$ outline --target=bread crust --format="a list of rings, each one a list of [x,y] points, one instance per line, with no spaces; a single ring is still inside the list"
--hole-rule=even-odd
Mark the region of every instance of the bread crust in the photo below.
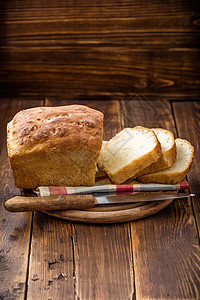
[[[107,170],[105,170],[105,171],[114,183],[118,184],[122,183],[131,178],[133,179],[137,177],[136,176],[135,174],[137,174],[139,170],[145,166],[146,166],[156,160],[160,157],[160,147],[158,143],[154,149],[152,153],[150,155],[149,153],[145,155],[141,158],[136,160],[132,163],[122,168],[120,171],[113,174],[112,174]]]
[[[165,151],[164,155],[162,152],[162,154],[158,160],[147,167],[137,174],[137,178],[138,177],[163,170],[170,167],[174,162],[176,157],[176,146],[174,138],[174,135],[170,131],[160,128],[156,128],[156,130],[162,130],[162,131],[167,133],[171,137],[171,141],[173,141],[173,144],[171,148],[166,151]],[[153,130],[155,130],[154,128]]]
[[[12,156],[16,152],[21,155],[34,151],[55,151],[57,146],[59,152],[63,149],[73,150],[85,147],[87,149],[96,149],[100,150],[102,145],[102,130],[103,114],[100,112],[85,106],[79,105],[68,105],[70,106],[46,107],[40,107],[23,110],[17,113],[8,125],[8,144],[9,152]],[[14,144],[10,141],[14,140]]]
[[[188,144],[191,150],[191,154],[190,159],[187,166],[184,170],[180,171],[172,172],[168,172],[168,169],[166,169],[161,172],[157,172],[145,175],[142,176],[138,178],[140,182],[145,183],[151,183],[155,182],[156,183],[175,184],[180,183],[185,177],[189,171],[191,167],[194,156],[194,148],[191,144],[191,143],[186,140],[182,140]],[[176,139],[179,140],[181,139]]]
[[[7,126],[7,142],[8,154],[16,186],[23,188],[34,188],[40,185],[67,185],[71,186],[86,185],[94,185],[96,164],[102,144],[103,126],[103,114],[86,106],[78,105],[67,105],[69,106],[49,107],[40,107],[23,110],[16,114],[11,122]]]

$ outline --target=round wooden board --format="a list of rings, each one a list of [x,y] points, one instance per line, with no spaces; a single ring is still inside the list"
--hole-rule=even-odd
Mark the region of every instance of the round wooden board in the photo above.
[[[43,211],[45,214],[70,221],[89,223],[112,223],[125,222],[129,221],[136,220],[149,216],[156,213],[160,211],[170,204],[174,200],[169,198],[169,200],[150,202],[137,203],[124,205],[106,206],[101,207],[97,206],[97,207],[85,210],[73,210],[51,211]]]

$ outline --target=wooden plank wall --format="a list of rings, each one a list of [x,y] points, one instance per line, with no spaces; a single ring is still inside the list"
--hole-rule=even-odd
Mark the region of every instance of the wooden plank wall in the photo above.
[[[18,0],[6,1],[0,0],[0,97],[8,98],[41,99],[47,98],[54,99],[124,100],[136,92],[151,100],[159,99],[178,100],[182,99],[193,100],[199,98],[200,37],[199,32],[200,18],[198,0],[163,1],[159,0],[148,1],[132,0],[108,1],[74,0],[37,0],[33,1],[27,0],[22,1]]]

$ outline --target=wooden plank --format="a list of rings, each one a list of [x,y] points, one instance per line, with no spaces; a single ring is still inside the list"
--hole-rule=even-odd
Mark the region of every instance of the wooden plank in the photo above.
[[[35,299],[36,295],[38,299],[74,299],[74,277],[73,254],[72,241],[71,224],[67,222],[36,212],[33,221],[33,230],[31,246],[31,251],[29,269],[28,288],[27,299]]]
[[[200,173],[200,168],[199,163],[200,159],[199,144],[199,134],[200,130],[199,126],[200,122],[200,102],[181,102],[180,103],[174,102],[172,103],[176,120],[176,124],[179,135],[183,138],[189,140],[195,149],[195,154],[193,163],[190,171],[188,177],[190,184],[190,188],[192,192],[196,194],[196,197],[192,199],[193,209],[194,207],[194,212],[198,228],[198,232],[200,232],[200,197],[199,199],[200,191],[200,178],[196,175]]]
[[[118,3],[114,2],[115,1],[93,3],[91,7],[87,0],[83,0],[82,2],[78,2],[78,0],[75,4],[73,0],[65,1],[61,1],[57,0],[49,2],[48,0],[35,0],[31,7],[28,0],[24,1],[24,5],[21,4],[20,0],[14,0],[5,4],[3,1],[1,4],[2,7],[7,7],[14,14],[21,9],[25,11],[30,17],[34,17],[34,13],[35,11],[42,16],[42,14],[44,11],[49,11],[49,16],[56,14],[57,16],[60,12],[61,18],[66,12],[68,8],[70,16],[75,9],[76,8],[81,10],[76,12],[78,17],[81,13],[85,12],[86,16],[90,16],[90,9],[94,11],[99,12],[102,16],[105,12],[102,8],[107,9],[108,15],[113,14],[114,17],[116,13],[118,17],[119,16],[124,13],[130,16],[128,8],[130,6],[136,9],[133,12],[133,16],[139,16],[151,14],[158,15],[156,14],[161,13],[166,16],[173,13],[172,8],[174,9],[174,14],[182,12],[183,13],[190,9],[195,13],[195,7],[199,3],[193,0],[189,2],[185,1],[180,1],[175,4],[173,0],[169,0],[168,3],[164,3],[161,1],[153,2],[142,5],[140,0],[135,0],[134,3],[130,0],[123,1]],[[124,9],[120,12],[118,11],[120,7]],[[89,6],[89,10],[84,9]],[[51,9],[54,8],[55,12]],[[32,16],[30,13],[32,10]]]
[[[26,281],[28,261],[30,237],[32,216],[32,213],[10,213],[4,209],[4,202],[9,198],[20,194],[20,190],[15,187],[8,160],[6,144],[6,124],[11,120],[15,113],[22,109],[36,105],[40,105],[41,101],[36,101],[33,103],[25,101],[9,101],[5,99],[0,104],[1,117],[0,122],[0,142],[1,140],[0,163],[1,167],[0,172],[0,236],[0,299],[24,299],[24,296],[26,288]]]
[[[153,46],[158,45],[163,48],[167,45],[172,45],[176,42],[177,47],[182,47],[188,44],[189,39],[194,43],[199,44],[198,40],[194,41],[193,33],[198,33],[198,9],[196,1],[180,1],[178,4],[172,1],[166,3],[160,2],[142,3],[139,1],[122,1],[119,3],[113,0],[108,2],[88,3],[81,1],[74,2],[70,1],[61,3],[56,1],[46,2],[39,0],[34,5],[30,5],[30,1],[26,1],[26,4],[22,5],[16,0],[10,4],[0,3],[1,10],[0,15],[3,24],[6,28],[7,44],[4,40],[0,43],[7,45],[27,45],[31,46],[42,45],[46,46],[61,45],[69,45],[76,42],[83,44],[89,43],[94,44],[112,44],[112,41],[122,45],[124,44],[139,47],[144,46],[149,47],[148,42]],[[161,36],[160,32],[164,33],[165,37]],[[182,35],[188,32],[192,35]]]
[[[121,101],[122,123],[123,128],[128,126],[133,127],[140,125],[140,126],[144,126],[150,128],[154,128],[158,127],[165,128],[173,132],[176,137],[176,132],[174,120],[171,111],[170,101],[155,101],[157,102],[144,100],[138,93],[133,99],[125,101]]]
[[[7,96],[12,97],[15,90],[15,97],[27,97],[31,99],[35,99],[39,97],[44,97],[59,98],[63,99],[67,97],[74,100],[79,99],[92,99],[105,100],[126,99],[136,91],[139,91],[142,95],[156,99],[156,100],[169,97],[180,98],[197,98],[199,94],[199,52],[198,48],[185,50],[177,49],[155,51],[142,49],[137,51],[133,48],[118,47],[114,45],[97,48],[93,46],[69,50],[70,49],[55,49],[48,51],[42,51],[39,47],[34,50],[26,49],[27,50],[6,49],[1,51],[1,70],[0,77],[1,97]],[[23,64],[22,61],[22,52],[23,54]],[[9,76],[5,76],[8,72]]]
[[[67,94],[70,99],[107,99],[111,100],[124,99],[137,90],[147,97],[153,99],[173,98],[178,99],[197,99],[199,92],[199,52],[200,44],[199,33],[199,10],[197,1],[166,1],[154,1],[149,3],[138,1],[125,0],[118,2],[112,0],[108,2],[89,3],[85,1],[50,1],[37,0],[34,4],[29,0],[22,3],[18,0],[14,0],[10,3],[0,2],[0,61],[1,65],[0,80],[1,97],[29,97],[29,99],[36,99],[45,97],[60,98],[64,99]]]
[[[131,231],[135,277],[136,299],[199,299],[199,273],[199,263],[200,251],[197,231],[190,201],[179,201],[174,202],[161,212],[151,217],[131,223]],[[141,125],[151,127],[161,127],[169,129],[175,132],[175,125],[173,121],[171,109],[169,102],[154,102],[148,101],[144,103],[134,101],[130,101],[122,104],[122,113],[124,110],[124,126],[130,126]]]
[[[106,225],[94,225],[74,224],[73,229],[74,248],[75,258],[75,281],[76,295],[81,299],[120,299],[134,299],[134,282],[131,256],[129,224],[125,223],[124,224]]]
[[[132,254],[130,238],[130,230],[129,223],[112,225],[89,225],[74,223],[72,229],[74,256],[75,295],[77,299],[134,299],[134,283],[132,261]],[[105,133],[104,138],[108,139],[120,130],[120,116],[119,101],[110,101],[105,103],[104,101],[76,101],[76,103],[88,105],[89,107],[101,110],[105,114],[104,125]],[[55,102],[50,100],[45,103],[51,106],[58,104],[58,103],[63,105],[73,103],[70,101]]]

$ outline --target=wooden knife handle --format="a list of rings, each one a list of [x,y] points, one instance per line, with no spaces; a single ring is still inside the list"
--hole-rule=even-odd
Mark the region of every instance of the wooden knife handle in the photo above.
[[[14,212],[37,211],[49,210],[53,210],[76,209],[81,209],[90,208],[95,206],[95,198],[91,195],[63,195],[61,196],[49,196],[33,197],[29,197],[17,196],[6,201],[5,203],[5,207],[7,211]]]

